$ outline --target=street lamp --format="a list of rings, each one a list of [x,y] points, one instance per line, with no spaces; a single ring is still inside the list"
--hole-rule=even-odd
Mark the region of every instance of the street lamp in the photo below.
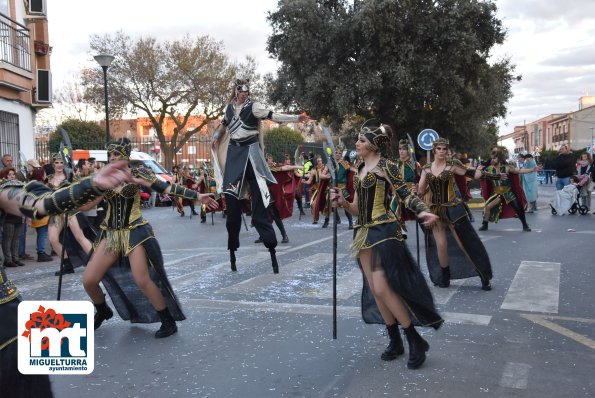
[[[102,67],[104,75],[104,84],[105,106],[106,132],[106,144],[110,142],[109,121],[109,116],[108,95],[107,72],[108,69],[115,57],[111,55],[107,54],[99,54],[93,57],[99,64]]]

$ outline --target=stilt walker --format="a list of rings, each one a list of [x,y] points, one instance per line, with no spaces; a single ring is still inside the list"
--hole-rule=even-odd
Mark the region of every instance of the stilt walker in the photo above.
[[[222,123],[215,131],[212,147],[214,154],[214,159],[219,163],[214,165],[218,192],[224,193],[227,207],[226,227],[228,232],[228,247],[232,272],[237,270],[235,252],[240,247],[239,236],[242,221],[240,201],[250,192],[252,203],[252,222],[270,253],[273,271],[278,274],[279,268],[276,255],[277,240],[272,226],[268,221],[267,209],[270,199],[267,183],[277,183],[264,158],[264,136],[259,129],[260,121],[265,118],[278,123],[287,122],[307,122],[310,118],[305,115],[288,115],[277,113],[261,104],[250,99],[248,81],[244,80],[237,80],[230,101],[226,107]]]

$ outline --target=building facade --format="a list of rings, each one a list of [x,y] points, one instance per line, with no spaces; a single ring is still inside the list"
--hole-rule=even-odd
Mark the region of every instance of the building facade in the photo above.
[[[521,126],[515,126],[513,130],[514,144],[514,153],[535,153],[537,149],[558,150],[563,144],[567,144],[573,150],[579,151],[589,148],[592,153],[595,142],[595,97],[591,96],[584,96],[579,99],[579,109],[573,112],[552,114]]]
[[[50,61],[51,48],[49,44],[46,0],[0,0],[0,154],[11,154],[17,160],[21,151],[28,158],[34,157],[34,140],[35,118],[39,110],[51,106],[52,100]]]

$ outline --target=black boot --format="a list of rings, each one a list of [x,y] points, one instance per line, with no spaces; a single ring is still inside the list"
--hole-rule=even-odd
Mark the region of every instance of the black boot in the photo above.
[[[192,216],[193,215],[200,215],[196,212],[194,204],[191,204],[190,207]]]
[[[482,225],[479,229],[479,231],[487,231],[488,229],[488,221],[484,221],[483,220]]]
[[[269,250],[271,257],[273,272],[274,274],[278,274],[279,272],[279,267],[276,256],[276,252],[274,248],[269,248]]]
[[[327,228],[329,224],[329,218],[325,218],[324,223],[322,227],[323,228]]]
[[[438,284],[438,286],[442,288],[446,288],[450,286],[450,269],[448,265],[447,267],[441,268],[441,273],[440,280]]]
[[[105,301],[102,303],[98,304],[94,304],[96,311],[94,318],[94,329],[98,329],[104,321],[109,319],[113,316],[113,312],[109,306],[107,305]]]
[[[279,217],[278,219],[278,223],[275,219],[276,224],[280,231],[282,236],[282,240],[281,243],[287,243],[289,242],[289,238],[288,237],[282,221]]]
[[[161,311],[157,311],[161,320],[161,326],[159,330],[155,334],[155,338],[162,338],[167,337],[177,332],[177,326],[173,317],[167,307]]]
[[[481,289],[485,291],[489,291],[493,289],[492,288],[489,280],[487,280],[481,279],[482,286]]]
[[[64,263],[62,269],[62,275],[74,273],[74,268],[69,258],[65,258],[67,259],[64,259]],[[54,275],[57,276],[61,275],[60,274],[60,270],[57,270]]]
[[[231,269],[233,272],[237,271],[236,264],[235,250],[230,250],[230,257]]]
[[[337,213],[337,224],[341,224],[341,219],[339,215]]]
[[[426,358],[426,353],[429,349],[429,345],[418,333],[414,327],[412,323],[408,328],[403,328],[408,342],[409,348],[409,359],[407,365],[408,369],[416,369],[420,367],[424,362]]]
[[[404,348],[403,343],[397,323],[389,326],[387,324],[387,329],[388,335],[390,339],[390,343],[382,354],[381,357],[382,360],[389,361],[396,359],[400,355],[404,353]]]
[[[523,227],[523,231],[527,232],[531,232],[531,229],[526,222],[525,224],[524,222]]]
[[[261,237],[260,238],[260,235],[258,239],[254,241],[255,244],[259,244],[264,242],[263,241]]]

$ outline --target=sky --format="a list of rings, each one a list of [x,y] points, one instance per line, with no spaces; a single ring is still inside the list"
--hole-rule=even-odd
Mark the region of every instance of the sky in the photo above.
[[[277,0],[217,0],[170,0],[166,2],[153,0],[136,1],[116,0],[104,0],[90,8],[88,3],[78,0],[48,1],[48,13],[50,44],[53,48],[51,62],[54,90],[59,89],[64,83],[85,67],[98,67],[90,54],[89,39],[92,34],[112,34],[120,30],[133,37],[151,36],[161,40],[177,39],[185,35],[208,35],[224,44],[225,50],[232,60],[241,61],[250,55],[257,60],[259,73],[274,72],[277,64],[266,52],[266,42],[271,30],[266,18],[268,12],[276,9]],[[513,74],[522,76],[522,80],[513,84],[506,118],[499,121],[500,134],[511,133],[515,127],[554,113],[563,113],[578,110],[578,99],[584,95],[595,95],[595,0],[546,1],[542,0],[499,0],[497,15],[507,33],[506,42],[491,51],[495,60],[507,56],[516,67]]]

